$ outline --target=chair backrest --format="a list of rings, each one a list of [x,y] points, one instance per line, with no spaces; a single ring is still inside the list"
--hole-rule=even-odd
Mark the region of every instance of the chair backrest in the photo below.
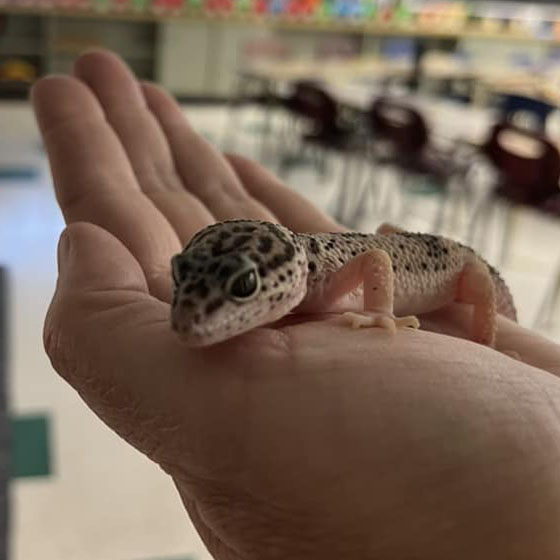
[[[527,204],[538,204],[557,193],[560,176],[560,155],[556,146],[549,140],[541,134],[518,127],[506,122],[502,122],[494,125],[486,142],[482,147],[482,151],[489,159],[499,172],[501,177],[499,190],[502,195],[516,202]]]
[[[542,132],[545,132],[547,118],[556,108],[552,105],[539,99],[517,94],[508,94],[503,96],[501,103],[501,120],[511,123],[519,127]]]
[[[289,100],[289,107],[300,116],[312,122],[315,128],[322,131],[332,130],[336,128],[338,119],[338,106],[334,98],[317,83],[308,81],[302,81],[296,83],[292,94]]]
[[[398,152],[410,155],[418,153],[427,145],[429,137],[429,131],[425,120],[418,110],[397,100],[383,97],[374,101],[369,113],[369,122],[374,139],[380,139],[390,143]]]

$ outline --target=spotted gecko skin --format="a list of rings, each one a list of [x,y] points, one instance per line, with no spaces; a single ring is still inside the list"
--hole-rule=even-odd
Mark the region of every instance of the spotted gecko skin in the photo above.
[[[497,312],[515,320],[516,312],[510,292],[496,270],[475,254],[473,250],[447,238],[433,235],[395,230],[384,233],[295,233],[280,225],[267,222],[250,220],[231,220],[210,225],[196,234],[181,253],[172,258],[174,293],[172,308],[172,326],[190,346],[205,346],[216,343],[277,320],[291,312],[360,312],[364,310],[363,282],[334,300],[329,295],[329,287],[340,272],[361,256],[382,250],[389,256],[392,269],[394,314],[421,314],[440,308],[456,299],[464,273],[469,265],[476,265],[491,278],[492,298],[490,314]]]

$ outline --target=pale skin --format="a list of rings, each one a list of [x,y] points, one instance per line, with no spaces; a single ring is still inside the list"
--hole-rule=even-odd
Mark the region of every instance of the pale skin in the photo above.
[[[382,329],[353,329],[332,318],[314,315],[274,328],[261,328],[208,349],[187,349],[169,327],[170,260],[196,231],[218,219],[250,218],[282,222],[295,231],[338,231],[343,229],[252,161],[215,152],[189,125],[172,99],[154,85],[139,85],[117,57],[105,52],[85,54],[77,63],[74,77],[50,77],[35,84],[32,97],[51,164],[57,197],[68,226],[59,244],[59,282],[45,324],[45,346],[54,366],[108,426],[157,463],[172,477],[189,516],[214,557],[220,560],[314,559],[557,559],[560,551],[560,350],[556,345],[500,316],[495,348],[516,351],[522,362],[468,340],[472,311],[458,304],[420,318],[422,330],[399,329],[393,336]]]

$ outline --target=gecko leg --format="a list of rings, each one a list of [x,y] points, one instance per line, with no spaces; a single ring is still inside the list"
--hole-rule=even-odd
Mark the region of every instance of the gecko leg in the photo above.
[[[459,279],[457,295],[457,301],[472,304],[474,307],[471,336],[474,341],[488,346],[493,347],[495,342],[496,328],[496,300],[494,284],[487,266],[480,262],[475,262],[466,264]]]
[[[394,279],[391,259],[385,251],[379,249],[375,249],[357,257],[350,263],[357,267],[363,283],[364,301],[364,313],[347,312],[343,314],[343,320],[351,324],[353,328],[380,326],[394,333],[398,327],[406,327],[419,328],[419,320],[413,316],[398,318],[393,315],[394,289]]]

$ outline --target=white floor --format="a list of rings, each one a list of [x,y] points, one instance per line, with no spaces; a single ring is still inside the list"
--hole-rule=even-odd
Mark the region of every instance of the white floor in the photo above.
[[[12,560],[140,560],[160,558],[205,559],[209,556],[185,516],[171,484],[164,474],[117,438],[84,406],[71,389],[54,374],[42,349],[41,334],[43,317],[51,296],[56,276],[56,243],[63,224],[52,193],[48,169],[31,111],[26,103],[0,105],[0,166],[16,163],[30,164],[39,170],[38,178],[28,181],[0,181],[0,264],[9,267],[11,284],[11,376],[9,380],[11,407],[14,414],[45,413],[51,416],[54,475],[43,479],[19,479],[11,487]],[[557,241],[560,237],[560,223],[526,212],[517,212],[510,253],[502,270],[514,293],[522,324],[531,326],[535,320],[538,306],[560,258]],[[291,185],[326,208],[336,191],[337,166],[328,180],[317,176],[310,164],[294,168],[287,177]],[[194,125],[210,139],[218,143],[222,140],[228,112],[219,108],[191,107],[186,110]],[[235,144],[237,150],[256,158],[259,153],[261,118],[256,112],[246,111]],[[411,211],[402,225],[408,229],[423,230],[429,228],[436,201],[435,195],[423,194],[412,199]],[[465,231],[464,216],[451,219],[445,233],[461,238]],[[386,213],[380,216],[367,213],[359,228],[370,231],[381,221],[393,217]],[[560,342],[560,309],[556,309],[556,325],[543,333]],[[496,243],[491,239],[484,246],[485,257],[492,262],[496,257]]]

